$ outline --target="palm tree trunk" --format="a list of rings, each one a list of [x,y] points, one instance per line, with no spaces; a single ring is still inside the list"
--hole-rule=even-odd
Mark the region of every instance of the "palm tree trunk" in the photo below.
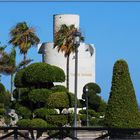
[[[12,72],[11,77],[11,100],[13,100],[13,82],[14,74]]]
[[[24,53],[24,61],[26,61],[27,53]]]
[[[66,70],[67,76],[67,82],[66,80],[67,84],[66,82],[68,92],[69,90],[69,54],[67,57],[67,62],[66,67],[67,65],[67,72]]]

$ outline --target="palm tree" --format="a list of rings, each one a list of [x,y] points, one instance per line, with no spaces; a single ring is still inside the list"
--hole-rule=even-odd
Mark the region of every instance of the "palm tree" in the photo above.
[[[3,47],[0,47],[0,55],[2,52],[2,56],[0,60],[0,72],[3,74],[7,75],[11,75],[11,95],[13,91],[13,81],[15,72],[16,72],[26,65],[28,65],[32,60],[29,59],[25,61],[24,60],[17,65],[16,64],[16,53],[15,48],[12,48],[11,52],[9,54],[4,51]]]
[[[40,40],[35,33],[35,29],[31,27],[32,28],[28,27],[28,26],[26,22],[21,22],[17,24],[10,32],[11,40],[8,42],[11,44],[15,47],[17,47],[18,46],[20,50],[20,53],[24,55],[24,61],[26,61],[26,56],[28,51],[32,46],[37,45],[40,41]]]
[[[75,47],[73,43],[73,35],[78,29],[73,25],[68,26],[64,24],[62,25],[61,26],[59,31],[55,33],[54,48],[56,48],[57,46],[58,52],[60,52],[58,51],[64,52],[64,56],[67,58],[67,62],[66,67],[67,69],[66,71],[67,75],[66,73],[67,77],[67,85],[66,83],[67,87],[67,88],[69,92],[69,60],[70,54],[75,52]],[[84,41],[84,39],[85,38],[81,37],[81,41]]]

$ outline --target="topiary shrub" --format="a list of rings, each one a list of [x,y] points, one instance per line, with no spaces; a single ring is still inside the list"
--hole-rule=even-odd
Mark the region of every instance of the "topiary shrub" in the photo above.
[[[98,84],[94,83],[87,83],[83,88],[82,100],[83,98],[86,102],[86,95],[88,98],[88,104],[89,108],[95,110],[97,112],[99,108],[100,104],[102,100],[100,96],[97,94],[101,92],[101,89]],[[87,89],[88,89],[88,91],[84,91]]]
[[[26,87],[26,83],[24,82],[23,81],[23,76],[25,69],[23,69],[19,70],[16,74],[14,79],[14,83],[15,87],[20,87],[18,88],[23,87],[21,88]]]
[[[6,92],[4,93],[0,93],[0,103],[4,104],[5,108],[7,106],[9,106],[10,102],[10,98],[11,100],[10,96],[11,97],[9,93],[10,92]]]
[[[14,89],[13,93],[13,97],[17,100],[27,100],[28,98],[28,92],[31,91],[27,88],[18,88]]]
[[[47,123],[52,125],[53,126],[63,126],[67,124],[68,124],[68,116],[66,115],[62,115],[58,114],[60,115],[47,115],[46,118]]]
[[[105,123],[107,127],[124,128],[139,128],[140,126],[140,117],[138,109],[138,105],[136,99],[136,97],[133,85],[131,80],[129,71],[128,66],[126,61],[122,60],[118,60],[114,65],[113,69],[113,73],[111,90],[109,98],[108,103],[107,109],[105,115]],[[116,135],[115,133],[111,132],[110,135]]]
[[[57,85],[51,88],[52,92],[68,92],[67,88],[65,86],[59,85]]]
[[[63,70],[55,66],[52,66],[48,64],[44,63],[34,63],[32,64],[27,67],[26,68],[24,73],[24,77],[23,75],[26,84],[28,84],[28,86],[32,86],[33,85],[37,87],[41,87],[41,85],[47,83],[45,84],[52,82],[64,82],[65,78],[65,75]]]
[[[0,108],[0,114],[1,116],[5,115],[6,111],[4,108]]]
[[[28,96],[31,102],[32,101],[34,103],[40,103],[38,102],[43,103],[47,104],[48,98],[52,93],[51,90],[45,89],[34,89],[32,90],[31,90]]]
[[[27,119],[31,118],[32,113],[31,112],[28,108],[21,106],[23,107],[20,107],[16,109],[16,113],[21,117],[23,118],[21,119]]]
[[[72,93],[60,92],[55,92],[57,93],[52,93],[48,98],[48,102],[47,103],[50,108],[56,108],[60,110],[60,114],[64,108],[67,108],[75,106],[74,105],[74,95]]]
[[[38,118],[46,119],[47,114],[48,115],[51,115],[58,114],[56,110],[54,109],[40,108],[38,110],[37,108],[34,112],[35,117]]]
[[[92,117],[99,117],[99,114],[93,110],[92,109],[88,109],[88,115]],[[87,110],[85,108],[84,110],[80,110],[79,113],[82,114],[86,114],[87,112]]]
[[[5,91],[5,87],[1,82],[0,84],[0,93],[4,93]]]
[[[23,120],[19,120],[17,123],[18,128],[19,127],[26,128],[31,127],[31,120],[29,119],[21,119]]]
[[[48,125],[46,121],[42,119],[38,118],[34,118],[36,119],[32,119],[30,124],[32,128],[43,128],[48,127]]]

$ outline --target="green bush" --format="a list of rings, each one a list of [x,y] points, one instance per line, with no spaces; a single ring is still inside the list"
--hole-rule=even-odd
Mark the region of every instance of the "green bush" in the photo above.
[[[80,116],[81,124],[82,126],[86,126],[87,124],[87,115],[85,114],[81,114]],[[91,117],[89,114],[88,119],[90,122]]]
[[[74,105],[74,95],[72,93],[60,92],[55,92],[57,93],[53,93],[49,96],[48,101],[48,103],[47,103],[50,108],[56,108],[60,110],[60,112],[65,108],[73,107]]]
[[[51,88],[52,92],[68,92],[67,88],[65,86],[59,85],[57,85]]]
[[[0,93],[4,93],[5,91],[5,87],[1,82],[0,84]]]
[[[103,119],[99,118],[91,118],[89,124],[90,122],[90,126],[104,126],[104,119],[102,118]]]
[[[16,88],[16,90],[15,88],[13,92],[13,96],[16,100],[20,99],[18,100],[27,100],[28,99],[28,95],[29,89],[27,88]]]
[[[40,87],[41,85],[42,84],[50,82],[64,82],[65,78],[65,75],[63,70],[55,66],[52,66],[48,64],[44,63],[34,63],[25,68],[24,77],[25,83],[27,83],[29,87],[30,86],[34,85]]]
[[[4,104],[2,103],[0,103],[0,108],[4,108]]]
[[[109,97],[107,109],[105,115],[105,122],[107,127],[126,128],[139,128],[140,126],[140,117],[138,109],[138,105],[136,99],[136,97],[133,85],[131,80],[127,63],[123,60],[118,60],[114,65],[113,72],[112,83],[110,95]]]
[[[33,101],[31,102],[36,103],[41,102],[46,104],[48,100],[48,98],[51,94],[52,93],[51,90],[45,89],[35,89],[31,90],[28,96],[29,96],[30,101]]]
[[[91,109],[88,109],[88,115],[92,117],[99,117],[99,113],[98,113]],[[87,112],[85,108],[84,110],[80,110],[79,113],[82,114],[86,114]]]
[[[25,69],[21,69],[21,70],[17,72],[14,79],[14,83],[15,87],[20,87],[18,88],[22,87],[25,87],[26,83],[25,85],[25,82],[23,82],[23,76]]]
[[[37,108],[34,112],[35,117],[38,118],[46,119],[47,114],[48,115],[51,115],[58,114],[56,110],[54,109],[40,108],[38,110]]]
[[[98,84],[94,83],[88,83],[84,86],[83,90],[82,99],[86,100],[86,95],[88,98],[88,104],[89,108],[95,110],[97,112],[99,108],[100,104],[102,100],[100,96],[97,94],[101,92],[101,89]],[[88,91],[86,92],[84,92],[87,87],[88,89]]]
[[[47,123],[52,125],[53,127],[53,125],[56,126],[63,126],[67,124],[68,124],[68,116],[66,115],[62,115],[58,114],[60,115],[47,115],[46,118]]]
[[[35,118],[37,119],[31,119],[33,120],[27,119],[23,119],[18,121],[17,124],[19,127],[24,127],[29,128],[27,127],[38,128],[44,128],[48,126],[46,121],[42,120],[43,119],[39,119]]]
[[[31,120],[29,119],[23,119],[21,120],[20,120],[17,122],[17,126],[25,128],[31,127]]]
[[[3,108],[0,108],[0,115],[2,115],[3,116],[6,112],[7,111]]]
[[[35,127],[41,128],[49,127],[48,126],[47,122],[42,119],[36,118],[34,119],[32,119],[30,125],[32,126],[30,127],[37,128]]]
[[[9,93],[10,92],[6,92],[4,93],[0,93],[0,103],[4,104],[4,106],[9,106],[10,102],[10,98],[11,100],[10,96],[11,97]]]
[[[32,113],[31,112],[28,108],[24,107],[19,107],[16,109],[16,113],[24,119],[28,119],[31,118]]]

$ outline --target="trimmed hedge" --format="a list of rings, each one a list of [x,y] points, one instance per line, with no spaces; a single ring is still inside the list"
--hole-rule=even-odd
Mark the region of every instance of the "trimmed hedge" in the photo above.
[[[48,65],[50,64],[42,63],[34,63],[25,68],[24,76],[25,82],[26,83],[29,85],[37,85],[50,82],[64,82],[65,80],[65,76],[64,72],[61,68],[54,66]]]
[[[19,70],[16,74],[14,79],[14,83],[15,87],[20,87],[18,88],[23,87],[21,88],[26,87],[25,81],[24,83],[23,80],[23,76],[25,69],[26,68]]]
[[[4,93],[5,91],[5,87],[1,82],[0,84],[0,93]]]
[[[21,127],[25,127],[26,128],[31,127],[31,120],[29,119],[21,119],[23,120],[19,120],[17,123],[18,126]]]
[[[33,119],[31,121],[31,125],[30,123],[31,127],[32,127],[35,128],[33,127],[43,128],[48,127],[48,125],[46,121],[42,119],[38,118]]]
[[[20,107],[16,109],[16,113],[24,119],[29,119],[30,118],[32,114],[30,110],[28,108],[21,106],[23,107]]]
[[[65,86],[59,85],[57,85],[51,88],[52,92],[68,92],[67,88]]]
[[[88,115],[92,117],[99,117],[100,115],[100,114],[91,109],[88,109]],[[86,114],[87,112],[85,108],[84,110],[80,110],[79,113],[82,114]]]
[[[17,124],[19,127],[23,127],[24,129],[24,127],[28,128],[29,127],[36,128],[36,127],[40,128],[44,128],[48,126],[47,122],[41,119],[31,119],[33,120],[27,119],[21,119],[23,120],[19,120],[17,123]]]
[[[47,114],[48,115],[51,115],[58,114],[56,110],[54,109],[40,108],[38,110],[37,108],[34,112],[35,117],[38,118],[46,119]]]
[[[28,99],[28,95],[29,89],[27,88],[18,88],[14,89],[13,94],[13,96],[17,101],[20,97],[20,100],[27,100]]]
[[[60,115],[47,115],[46,118],[47,123],[52,125],[53,127],[53,125],[56,126],[63,126],[67,124],[68,124],[68,116],[66,115],[62,115],[58,114]]]
[[[36,103],[41,102],[46,104],[48,100],[48,97],[52,94],[51,90],[45,89],[34,89],[30,91],[28,96],[29,96],[30,101],[33,101],[31,102]]]
[[[136,97],[133,85],[131,80],[129,71],[128,66],[126,61],[122,60],[118,60],[114,65],[113,69],[113,73],[111,90],[108,102],[108,104],[105,116],[105,122],[107,127],[127,128],[139,128],[140,126],[140,115],[138,109],[138,105],[136,99]]]
[[[60,92],[55,92],[57,93],[53,93],[49,96],[48,101],[47,103],[50,108],[56,108],[60,110],[60,112],[64,109],[62,108],[67,108],[75,106],[74,105],[74,95],[72,93]]]

